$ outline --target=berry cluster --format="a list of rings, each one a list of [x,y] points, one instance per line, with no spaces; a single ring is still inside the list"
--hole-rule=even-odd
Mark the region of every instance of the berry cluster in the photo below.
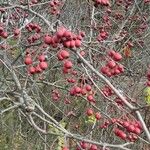
[[[51,8],[51,13],[52,15],[56,15],[60,14],[59,8],[61,4],[62,3],[58,0],[52,0],[49,4]]]
[[[118,121],[120,127],[115,128],[114,131],[115,135],[124,140],[128,140],[132,142],[133,142],[138,139],[138,135],[140,135],[142,131],[142,127],[140,123],[136,121],[131,121],[121,120],[117,120],[117,123]]]
[[[47,35],[44,37],[44,42],[48,45],[50,45],[54,47],[57,47],[58,44],[62,44],[64,47],[69,48],[77,48],[81,47],[81,41],[85,35],[83,32],[80,32],[79,35],[77,35],[72,32],[68,30],[64,27],[60,27],[57,32],[53,36]]]
[[[143,129],[142,130],[142,126],[140,122],[138,121],[133,121],[122,119],[118,119],[114,118],[110,121],[106,120],[101,126],[100,124],[100,128],[106,128],[111,125],[115,125],[116,126],[117,124],[117,127],[114,127],[114,134],[123,140],[128,140],[132,142],[133,142],[138,139],[138,135],[140,135],[141,134]]]
[[[60,92],[57,90],[53,90],[52,93],[52,98],[54,101],[58,101],[60,97]]]
[[[39,55],[38,59],[39,63],[35,66],[31,65],[33,64],[33,60],[31,54],[28,52],[27,51],[24,62],[28,67],[29,65],[28,70],[29,74],[41,73],[42,72],[46,69],[48,68],[48,64],[47,64],[45,55],[43,54]]]
[[[105,6],[110,6],[110,4],[109,0],[93,0],[94,2],[94,6],[97,7],[100,5]]]
[[[83,86],[85,87],[73,86],[70,90],[70,95],[73,96],[78,96],[83,95],[81,96],[86,96],[86,99],[90,102],[95,103],[96,102],[94,98],[94,91],[93,91],[91,86],[87,84],[88,85]]]
[[[107,39],[108,35],[108,31],[107,33],[103,28],[101,31],[100,29],[98,36],[97,35],[97,40],[100,42]]]
[[[94,115],[96,119],[96,120],[100,120],[102,116],[101,115],[99,112],[94,113],[93,109],[92,108],[88,108],[86,111],[87,116],[91,116]]]
[[[124,72],[124,68],[123,65],[116,63],[122,60],[122,55],[118,52],[113,51],[115,50],[111,50],[108,52],[108,56],[112,59],[108,61],[105,66],[103,66],[100,70],[102,73],[109,77],[116,76],[114,75],[119,75],[119,74]]]
[[[103,93],[106,97],[111,96],[114,94],[112,90],[109,86],[106,85],[101,89]]]
[[[35,23],[31,23],[27,24],[25,28],[30,32],[35,31],[37,33],[41,32],[41,26],[39,24]]]

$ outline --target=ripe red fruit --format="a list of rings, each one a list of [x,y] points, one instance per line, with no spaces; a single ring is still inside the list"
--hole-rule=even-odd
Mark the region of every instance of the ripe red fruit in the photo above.
[[[81,41],[77,39],[75,41],[75,47],[77,47],[77,48],[81,46]]]
[[[128,121],[124,121],[123,124],[123,125],[126,129],[130,124]]]
[[[7,32],[3,32],[2,31],[1,36],[6,39],[8,36]]]
[[[68,69],[71,69],[73,65],[71,61],[67,60],[64,62],[64,67]]]
[[[65,50],[61,50],[60,53],[60,54],[62,57],[64,59],[68,58],[70,56],[69,52]]]
[[[45,61],[45,54],[44,56],[43,54],[39,56],[38,59],[40,62]]]
[[[124,140],[128,137],[127,136],[123,131],[121,132],[120,133],[119,137]]]
[[[120,64],[119,65],[118,63],[117,68],[121,73],[124,72],[124,66]]]
[[[116,52],[114,50],[110,50],[109,52],[108,50],[108,56],[113,57]]]
[[[119,137],[124,140],[127,138],[127,135],[121,130],[117,128],[114,130],[115,135]]]
[[[122,58],[121,54],[117,52],[113,55],[114,56],[112,58],[116,61],[120,61]]]
[[[127,128],[128,131],[130,132],[134,132],[135,128],[134,125],[130,124]]]
[[[77,94],[81,92],[81,88],[79,87],[74,87],[74,90]]]
[[[30,74],[34,74],[36,71],[35,67],[31,66],[31,68],[30,66],[28,70]]]
[[[83,87],[81,90],[81,94],[84,95],[86,95],[86,91]]]
[[[117,68],[119,67],[115,67],[114,70],[114,74],[117,75],[121,73],[119,69]]]
[[[98,149],[96,145],[92,144],[89,150],[97,150]]]
[[[72,34],[71,32],[66,30],[63,35],[64,37],[69,38],[73,35]]]
[[[104,66],[99,70],[104,74],[107,74],[110,70],[108,67]]]
[[[69,69],[64,67],[63,66],[63,70],[62,68],[64,74],[65,74],[69,73]]]
[[[20,30],[19,29],[15,29],[14,32],[14,36],[18,36],[20,34]]]
[[[116,66],[116,63],[112,60],[108,62],[107,66],[112,69],[113,68]]]
[[[43,71],[39,65],[39,63],[35,68],[36,73],[41,73]]]
[[[52,1],[49,3],[51,7],[55,7],[53,6],[55,5],[53,1]]]
[[[101,114],[98,112],[95,113],[95,118],[98,120],[102,119],[101,118]]]
[[[75,42],[76,41],[72,40],[70,42],[70,48],[74,48],[75,46]]]
[[[88,95],[87,98],[88,101],[92,102],[94,100],[93,95]]]
[[[112,75],[111,71],[107,71],[106,74],[108,77],[111,77]]]
[[[117,119],[116,118],[112,118],[111,122],[114,123],[118,122],[117,121]]]
[[[74,88],[71,88],[70,91],[69,91],[71,96],[74,96],[76,94]]]
[[[70,41],[66,41],[63,43],[64,47],[69,48],[70,48]]]
[[[93,115],[94,112],[93,111],[90,107],[88,110],[87,108],[86,114],[89,116]]]
[[[57,52],[57,56],[58,60],[62,61],[64,59],[59,52],[58,54]]]
[[[141,131],[140,128],[136,127],[135,128],[134,133],[138,135],[142,132]]]
[[[57,30],[59,31],[55,34],[60,38],[63,37],[64,34],[66,30],[64,27],[61,27]]]
[[[53,44],[59,43],[60,41],[59,37],[57,36],[53,36],[52,39]]]
[[[49,45],[52,44],[52,37],[51,37],[48,35],[47,34],[44,38],[44,42]]]
[[[80,145],[82,149],[86,149],[88,147],[88,143],[87,143],[83,141],[83,142],[80,143]]]
[[[28,65],[32,64],[32,60],[31,56],[26,56],[24,63],[27,65]]]
[[[40,62],[39,65],[42,70],[44,70],[48,68],[48,66],[47,62],[43,61],[44,62]]]
[[[91,91],[92,87],[91,86],[87,84],[85,87],[85,88],[87,91]]]
[[[135,126],[141,129],[142,130],[143,129],[142,125],[140,121],[136,121]]]

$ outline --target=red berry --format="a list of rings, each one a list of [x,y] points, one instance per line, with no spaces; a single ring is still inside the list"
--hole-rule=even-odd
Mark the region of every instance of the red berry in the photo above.
[[[66,41],[63,43],[64,47],[69,48],[70,48],[70,41]]]
[[[65,59],[69,57],[70,56],[69,52],[65,50],[61,50],[60,53],[61,56]]]
[[[76,93],[80,93],[81,92],[81,88],[79,87],[74,87],[74,89]]]
[[[40,62],[45,61],[45,54],[44,56],[43,54],[39,56],[38,59]]]
[[[117,52],[113,55],[113,59],[116,61],[120,61],[122,58],[121,54]]]
[[[101,118],[101,114],[98,112],[95,113],[95,118],[98,120],[102,119]]]
[[[1,36],[6,39],[8,36],[7,32],[3,32],[2,31]]]
[[[106,74],[111,70],[107,67],[105,66],[100,69],[100,71],[104,74]]]
[[[27,65],[33,64],[32,63],[32,58],[30,56],[26,56],[24,63]]]
[[[36,73],[41,73],[43,71],[39,65],[39,63],[35,68]]]
[[[112,69],[113,68],[116,66],[116,63],[112,60],[108,62],[107,66]]]
[[[59,52],[58,54],[57,52],[57,56],[58,60],[62,61],[64,59]]]
[[[86,114],[89,116],[93,115],[94,112],[93,111],[90,107],[88,110],[87,108]]]
[[[73,35],[72,34],[71,32],[66,30],[63,35],[64,37],[69,38]]]
[[[34,74],[36,71],[35,67],[31,66],[31,68],[30,66],[28,70],[30,74]]]
[[[87,84],[85,87],[85,88],[87,91],[91,91],[92,87],[91,86]]]
[[[75,42],[76,41],[72,40],[70,42],[70,48],[74,48],[75,46]]]
[[[69,73],[69,69],[64,67],[63,68],[63,73],[65,74]]]
[[[84,95],[86,95],[86,91],[83,87],[81,90],[81,94]]]
[[[136,127],[135,128],[134,133],[138,135],[142,132],[141,131],[140,128]]]
[[[53,1],[52,1],[49,3],[51,7],[55,7],[53,6],[55,5]]]
[[[92,144],[89,150],[97,150],[97,146],[93,144]]]
[[[75,47],[77,47],[77,48],[81,46],[81,41],[77,39],[76,41],[75,39]]]
[[[130,132],[134,132],[135,128],[134,125],[130,124],[127,128],[128,131]]]
[[[130,124],[128,121],[124,121],[123,124],[123,125],[126,129]]]
[[[59,38],[63,37],[64,34],[66,30],[64,27],[60,27],[57,33],[56,33]]]
[[[127,135],[121,130],[117,128],[114,130],[115,135],[119,137],[124,140],[127,138]]]
[[[67,60],[64,62],[64,67],[68,69],[71,69],[73,65],[71,61]]]
[[[47,34],[44,38],[44,42],[49,45],[52,44],[52,37],[51,37],[48,35]]]
[[[48,66],[47,62],[43,61],[44,62],[40,62],[39,65],[42,70],[44,70],[48,68]]]
[[[116,52],[114,50],[110,50],[109,52],[108,50],[108,55],[111,57],[113,57]]]
[[[88,95],[87,98],[87,100],[91,102],[92,101],[94,100],[93,95]]]
[[[14,36],[18,36],[20,34],[20,30],[19,29],[15,29],[14,32]]]
[[[86,149],[88,147],[88,143],[87,143],[83,141],[83,142],[80,143],[80,145],[82,149]]]

